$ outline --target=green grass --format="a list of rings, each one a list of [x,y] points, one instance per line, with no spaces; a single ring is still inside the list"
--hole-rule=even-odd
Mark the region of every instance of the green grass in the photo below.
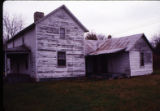
[[[160,111],[160,74],[153,74],[155,75],[144,76],[127,79],[105,80],[67,80],[55,81],[35,83],[22,83],[8,84],[4,84],[4,94],[3,98],[4,106],[5,111]]]

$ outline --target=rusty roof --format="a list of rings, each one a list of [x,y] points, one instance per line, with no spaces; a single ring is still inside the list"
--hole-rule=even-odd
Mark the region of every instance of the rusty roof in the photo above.
[[[90,41],[92,40],[88,41],[88,39],[85,43],[85,48],[86,46],[85,53],[87,55],[96,55],[103,54],[114,53],[124,50],[124,51],[128,51],[135,45],[136,41],[140,39],[143,35],[144,37],[144,34],[134,34],[136,35],[132,35],[119,38],[114,38],[108,39],[104,41],[103,40],[101,44],[95,41]]]

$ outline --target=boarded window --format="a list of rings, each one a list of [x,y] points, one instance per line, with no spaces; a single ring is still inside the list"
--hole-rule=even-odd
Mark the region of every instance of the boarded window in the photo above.
[[[144,53],[140,53],[140,66],[144,66]]]
[[[64,39],[65,37],[65,28],[60,28],[60,38]]]
[[[64,52],[60,52],[62,51],[58,52],[58,66],[66,66],[66,53]]]

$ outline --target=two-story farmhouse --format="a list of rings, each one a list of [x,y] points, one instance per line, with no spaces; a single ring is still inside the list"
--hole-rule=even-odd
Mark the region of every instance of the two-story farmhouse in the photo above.
[[[74,77],[84,76],[87,74],[124,74],[129,76],[149,74],[153,72],[152,63],[152,48],[144,34],[139,34],[131,36],[119,38],[111,38],[106,40],[99,43],[96,41],[84,40],[84,33],[88,31],[80,22],[66,7],[63,5],[45,16],[43,12],[34,12],[34,23],[24,29],[17,34],[11,39],[7,42],[6,57],[6,64],[7,74],[28,74],[37,81],[49,78]]]
[[[84,43],[84,32],[88,31],[80,22],[66,7],[67,6],[62,5],[62,6],[45,16],[44,17],[44,13],[38,12],[37,11],[34,15],[34,23],[29,26],[20,32],[11,39],[8,41],[7,46],[8,47],[6,55],[7,57],[7,62],[10,64],[8,73],[15,73],[30,74],[30,76],[34,78],[38,81],[42,78],[48,78],[69,77],[84,76],[85,74]]]

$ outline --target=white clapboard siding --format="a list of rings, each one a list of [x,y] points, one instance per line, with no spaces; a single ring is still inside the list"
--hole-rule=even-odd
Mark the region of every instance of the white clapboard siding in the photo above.
[[[150,48],[146,42],[145,42],[143,38],[141,38],[135,45],[133,49],[129,52],[130,65],[131,71],[131,76],[145,75],[150,74],[153,72],[153,63],[152,56],[152,52]],[[140,53],[143,52],[144,54],[144,59],[151,59],[150,62],[145,62],[147,60],[144,60],[144,65],[145,66],[140,66]],[[150,54],[150,58],[146,58],[145,56],[149,53]]]

